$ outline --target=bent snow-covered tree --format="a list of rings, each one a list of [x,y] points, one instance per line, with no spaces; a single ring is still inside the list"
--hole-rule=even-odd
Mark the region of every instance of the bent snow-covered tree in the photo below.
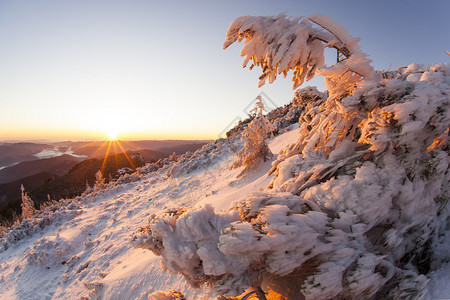
[[[215,212],[211,206],[173,211],[152,219],[148,226],[134,234],[132,240],[136,246],[146,248],[161,256],[167,269],[180,273],[194,286],[207,284],[219,295],[238,295],[248,288],[274,290],[284,293],[295,292],[290,299],[427,299],[427,274],[450,261],[445,243],[449,242],[450,155],[449,133],[450,115],[450,64],[422,65],[412,64],[403,72],[384,79],[372,70],[367,59],[347,32],[326,17],[317,15],[301,19],[291,19],[281,15],[276,17],[240,17],[230,27],[225,45],[246,39],[243,51],[247,63],[250,59],[263,70],[261,84],[267,77],[272,82],[278,74],[294,70],[294,87],[315,73],[326,76],[329,96],[310,88],[297,91],[295,102],[306,106],[300,120],[297,139],[280,152],[271,170],[272,182],[267,188],[242,197],[238,204],[227,212]],[[323,67],[323,46],[337,48],[347,58],[330,67]]]
[[[258,86],[263,86],[267,78],[271,84],[276,78],[279,73],[286,77],[289,71],[293,70],[293,89],[299,87],[305,80],[310,80],[316,73],[325,77],[327,89],[334,95],[344,95],[351,92],[363,77],[367,79],[373,77],[375,73],[366,54],[361,51],[358,44],[359,38],[353,38],[343,26],[336,22],[331,20],[328,16],[316,14],[305,18],[290,18],[282,14],[274,17],[246,16],[238,18],[233,22],[228,30],[223,47],[225,49],[235,42],[245,40],[241,55],[245,57],[243,64],[244,68],[252,60],[251,69],[255,66],[259,66],[262,72]],[[335,48],[338,52],[343,54],[344,58],[331,67],[324,66],[324,51],[325,47]]]

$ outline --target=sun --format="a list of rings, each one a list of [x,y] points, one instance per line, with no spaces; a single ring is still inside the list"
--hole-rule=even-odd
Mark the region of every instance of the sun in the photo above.
[[[111,131],[107,133],[107,138],[108,136],[109,140],[117,140],[118,136],[117,132]]]

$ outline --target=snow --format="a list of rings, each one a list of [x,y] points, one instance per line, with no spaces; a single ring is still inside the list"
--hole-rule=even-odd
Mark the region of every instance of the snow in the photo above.
[[[268,78],[269,83],[273,83],[281,73],[285,78],[289,71],[293,70],[293,89],[298,88],[305,80],[310,80],[317,74],[325,77],[325,83],[329,92],[336,97],[345,95],[354,90],[362,78],[368,79],[375,77],[375,73],[366,54],[362,52],[358,44],[360,38],[353,38],[345,28],[327,16],[317,14],[302,18],[293,18],[280,14],[274,17],[250,16],[244,16],[233,21],[228,30],[223,47],[225,49],[235,42],[240,42],[244,40],[244,45],[241,51],[241,56],[244,56],[243,68],[247,66],[248,62],[252,62],[250,69],[258,65],[262,70],[258,87],[263,86]],[[347,58],[329,67],[325,66],[324,51],[325,47],[335,48]]]
[[[216,165],[202,169],[192,174],[171,178],[162,173],[151,173],[139,181],[109,187],[105,190],[78,199],[81,210],[77,215],[66,213],[48,226],[14,243],[0,253],[0,294],[7,299],[73,299],[88,295],[111,299],[144,299],[155,291],[174,289],[183,292],[188,298],[199,297],[204,291],[191,288],[179,275],[174,275],[161,269],[161,259],[147,250],[133,248],[128,241],[129,235],[140,226],[145,225],[150,215],[163,213],[166,209],[197,204],[201,206],[208,204],[219,210],[226,210],[244,193],[264,188],[272,178],[266,175],[271,166],[269,161],[261,166],[249,177],[237,180],[238,169],[228,169],[235,159],[232,154],[228,155]],[[295,129],[275,138],[268,146],[275,152],[295,134]],[[210,266],[212,270],[219,266]],[[90,283],[102,283],[97,286]]]
[[[450,299],[450,284],[449,286],[450,278],[450,264],[447,263],[437,270],[432,272],[429,276],[430,279],[429,284],[432,299]],[[450,248],[446,250],[448,251],[450,250]]]

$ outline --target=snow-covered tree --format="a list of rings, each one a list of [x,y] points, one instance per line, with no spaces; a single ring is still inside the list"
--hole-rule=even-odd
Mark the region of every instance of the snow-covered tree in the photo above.
[[[262,101],[261,96],[257,96],[255,106],[250,112],[254,117],[252,121],[248,125],[241,134],[241,138],[244,143],[244,148],[239,152],[237,154],[238,159],[233,167],[245,166],[241,174],[242,174],[258,166],[261,162],[266,161],[272,157],[272,153],[267,144],[266,140],[271,133],[275,128],[265,116],[263,112],[267,112]]]
[[[23,185],[21,185],[21,204],[22,212],[21,217],[22,215],[22,219],[28,219],[32,218],[35,214],[36,210],[35,209],[33,200],[31,199],[25,191],[25,189]]]
[[[181,210],[153,218],[148,226],[135,234],[132,239],[135,246],[146,248],[163,257],[164,266],[171,271],[181,273],[192,286],[208,285],[219,295],[238,295],[248,288],[278,289],[276,282],[285,284],[282,293],[293,291],[307,299],[427,299],[427,274],[450,260],[447,252],[438,250],[448,241],[450,184],[450,64],[421,65],[413,64],[391,76],[376,76],[353,39],[326,17],[317,15],[301,19],[290,19],[282,15],[275,17],[240,17],[229,28],[226,45],[246,38],[243,54],[263,69],[262,84],[267,76],[272,82],[278,73],[293,69],[295,86],[317,70],[326,77],[329,95],[310,88],[296,92],[296,100],[305,106],[298,132],[298,139],[283,149],[272,166],[273,181],[266,189],[243,196],[235,207],[226,212],[215,212],[211,206]],[[330,68],[321,67],[320,42],[337,49],[347,57]]]
[[[245,57],[243,64],[244,68],[252,60],[251,69],[255,66],[259,66],[263,70],[260,76],[259,86],[263,86],[267,78],[271,84],[276,78],[279,73],[286,77],[289,71],[293,69],[293,89],[297,89],[305,80],[310,80],[316,73],[325,77],[326,84],[330,93],[338,97],[351,93],[359,83],[362,78],[372,78],[375,73],[366,54],[361,51],[358,45],[359,38],[353,38],[343,26],[324,15],[317,14],[302,18],[291,18],[281,14],[274,17],[270,16],[242,16],[233,21],[228,30],[223,47],[225,49],[235,42],[246,41],[240,55]],[[324,51],[325,47],[335,48],[344,58],[331,67],[324,66]]]
[[[105,178],[104,178],[102,173],[100,169],[95,175],[96,180],[94,184],[94,188],[97,190],[101,189],[105,187]]]

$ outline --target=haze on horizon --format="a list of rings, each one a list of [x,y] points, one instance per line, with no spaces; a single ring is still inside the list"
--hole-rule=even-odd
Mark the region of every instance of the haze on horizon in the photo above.
[[[448,61],[449,57],[445,52],[448,46],[450,21],[446,15],[450,8],[449,1],[394,1],[361,2],[355,1],[286,1],[279,3],[268,1],[197,1],[193,2],[173,1],[169,3],[138,0],[131,4],[119,1],[45,1],[0,1],[0,38],[3,42],[0,53],[0,140],[104,140],[108,134],[117,134],[119,139],[216,139],[239,117],[245,117],[244,108],[263,91],[279,106],[288,103],[293,97],[290,79],[279,79],[276,83],[258,88],[257,70],[249,71],[241,67],[240,46],[235,45],[223,52],[222,47],[226,31],[233,20],[242,15],[275,15],[283,12],[294,17],[316,13],[326,14],[346,27],[353,36],[362,38],[360,45],[371,57],[376,70],[395,68],[415,62],[427,64]],[[317,77],[305,85],[315,85],[324,90],[323,78]]]

